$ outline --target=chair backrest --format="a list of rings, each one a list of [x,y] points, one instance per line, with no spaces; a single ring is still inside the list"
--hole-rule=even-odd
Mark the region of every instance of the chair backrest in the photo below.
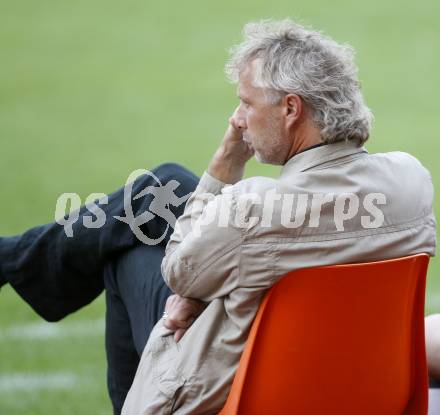
[[[220,414],[265,414],[314,415],[318,414],[357,415],[426,414],[428,390],[424,334],[424,306],[426,274],[429,258],[426,253],[402,258],[370,263],[328,266],[291,272],[281,279],[266,295],[256,316],[226,404]]]

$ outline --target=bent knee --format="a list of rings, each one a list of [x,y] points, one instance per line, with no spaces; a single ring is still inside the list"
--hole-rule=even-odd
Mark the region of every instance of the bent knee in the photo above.
[[[189,170],[182,166],[176,163],[164,163],[150,171],[147,171],[136,179],[136,185],[140,188],[145,188],[151,186],[161,187],[173,181],[176,182],[171,187],[171,191],[176,188],[176,195],[182,196],[191,192],[195,189],[199,181],[198,177]]]
[[[160,164],[151,171],[161,180],[167,181],[171,179],[178,179],[181,175],[186,175],[191,172],[180,164],[172,162],[168,162]]]

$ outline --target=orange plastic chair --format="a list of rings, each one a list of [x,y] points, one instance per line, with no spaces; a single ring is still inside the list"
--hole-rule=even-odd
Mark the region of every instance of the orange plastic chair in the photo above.
[[[429,258],[426,253],[402,258],[370,263],[329,266],[295,271],[286,275],[268,292],[257,313],[228,398],[220,415],[322,415],[423,415],[427,413],[428,383],[424,337],[424,307],[426,274]]]

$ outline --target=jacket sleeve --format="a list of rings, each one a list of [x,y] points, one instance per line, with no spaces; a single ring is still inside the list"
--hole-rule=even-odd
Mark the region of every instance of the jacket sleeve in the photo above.
[[[173,291],[181,296],[195,298],[206,301],[226,295],[238,286],[239,270],[239,257],[243,239],[244,228],[235,225],[234,221],[236,208],[236,203],[234,195],[234,186],[228,186],[208,174],[204,173],[197,188],[187,203],[183,215],[177,220],[174,232],[168,243],[165,256],[162,263],[162,274],[167,284]]]

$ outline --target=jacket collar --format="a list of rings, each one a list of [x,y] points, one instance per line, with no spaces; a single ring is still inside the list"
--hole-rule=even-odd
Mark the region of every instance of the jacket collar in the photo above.
[[[326,144],[322,146],[309,149],[294,156],[290,159],[287,162],[282,168],[281,175],[283,175],[302,172],[325,163],[344,157],[353,155],[359,153],[368,153],[364,147],[359,146],[356,142],[350,141],[341,141],[336,143]]]

